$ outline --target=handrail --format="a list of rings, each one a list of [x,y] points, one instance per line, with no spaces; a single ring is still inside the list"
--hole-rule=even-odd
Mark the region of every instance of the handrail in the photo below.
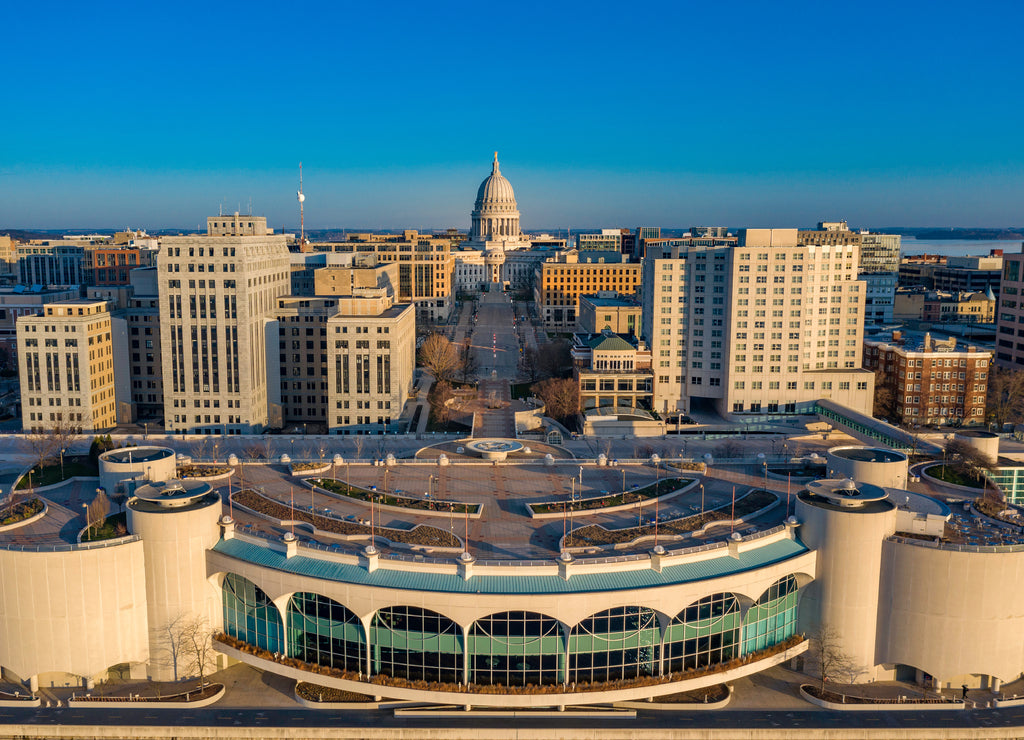
[[[64,552],[95,549],[118,546],[142,540],[139,535],[128,535],[119,538],[94,542],[55,544],[23,545],[11,543],[0,543],[0,550],[28,552]]]

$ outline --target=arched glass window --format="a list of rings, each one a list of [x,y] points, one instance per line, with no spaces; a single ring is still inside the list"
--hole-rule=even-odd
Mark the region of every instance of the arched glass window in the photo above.
[[[560,682],[560,664],[564,651],[562,632],[557,620],[536,613],[519,611],[490,615],[474,622],[469,632],[470,681],[479,684],[499,684],[509,686],[552,684]]]
[[[463,644],[461,628],[449,618],[434,612],[411,606],[397,606],[382,609],[375,613],[371,626],[374,672],[407,679],[451,683],[461,683],[463,679]]]
[[[229,573],[225,576],[222,588],[225,633],[235,638],[275,653],[283,651],[283,625],[277,609],[269,597],[258,587],[250,581],[235,574]]]
[[[657,674],[658,647],[660,638],[655,612],[647,607],[627,606],[611,609],[589,617],[572,628],[570,639],[568,681],[577,683],[612,681]]]
[[[669,673],[725,662],[738,655],[741,623],[739,603],[734,595],[726,593],[719,593],[704,598],[692,604],[673,618],[664,639],[665,671]]]
[[[798,586],[795,575],[789,575],[773,583],[749,610],[744,618],[742,636],[742,652],[745,654],[766,648],[783,641],[795,633],[797,621]]]
[[[362,626],[358,618],[344,606],[326,597],[311,593],[297,593],[290,599],[287,610],[288,624],[288,655],[307,662],[357,672],[364,670],[365,648],[366,644]]]

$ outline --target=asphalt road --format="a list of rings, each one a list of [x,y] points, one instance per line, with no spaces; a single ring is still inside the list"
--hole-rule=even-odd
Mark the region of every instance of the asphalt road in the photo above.
[[[472,342],[476,352],[478,377],[489,378],[496,369],[498,378],[512,380],[517,376],[520,353],[518,340],[513,324],[514,313],[511,301],[507,295],[497,292],[489,292],[481,295],[477,311],[477,323],[472,335]]]
[[[472,715],[434,718],[396,716],[389,711],[344,711],[293,709],[242,710],[212,707],[194,710],[42,708],[38,709],[0,709],[0,735],[4,734],[3,725],[57,725],[225,727],[250,728],[295,727],[426,729],[451,729],[457,736],[462,731],[487,728],[513,730],[573,728],[621,730],[650,730],[664,732],[674,729],[734,730],[738,729],[779,730],[779,737],[796,728],[804,730],[853,728],[901,731],[930,728],[948,729],[957,728],[1002,729],[1024,725],[1024,709],[956,711],[836,712],[823,710],[807,711],[731,711],[682,713],[641,712],[634,718],[565,716],[536,718],[520,716],[488,717]]]

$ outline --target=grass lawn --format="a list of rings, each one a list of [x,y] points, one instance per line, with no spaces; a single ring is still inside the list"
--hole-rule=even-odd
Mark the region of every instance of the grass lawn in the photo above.
[[[98,468],[88,462],[87,458],[76,458],[65,458],[63,469],[63,477],[60,463],[46,466],[32,473],[31,482],[33,487],[39,487],[61,482],[75,476],[85,476],[94,477],[98,476]],[[17,490],[29,489],[29,478],[27,474],[22,477],[17,486]]]
[[[108,516],[104,521],[102,526],[98,527],[94,524],[83,536],[82,541],[87,542],[105,540],[127,535],[126,520],[126,512],[121,512]],[[120,531],[119,525],[125,528]]]
[[[964,475],[952,467],[943,465],[927,469],[928,475],[951,484],[980,489],[984,488],[984,479],[976,479],[968,475]]]

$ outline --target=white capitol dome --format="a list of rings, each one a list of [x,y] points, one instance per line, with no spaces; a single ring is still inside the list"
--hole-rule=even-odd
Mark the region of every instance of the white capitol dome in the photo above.
[[[470,242],[502,242],[513,241],[517,242],[521,239],[520,218],[512,184],[501,174],[496,151],[491,173],[480,185],[471,218]]]

